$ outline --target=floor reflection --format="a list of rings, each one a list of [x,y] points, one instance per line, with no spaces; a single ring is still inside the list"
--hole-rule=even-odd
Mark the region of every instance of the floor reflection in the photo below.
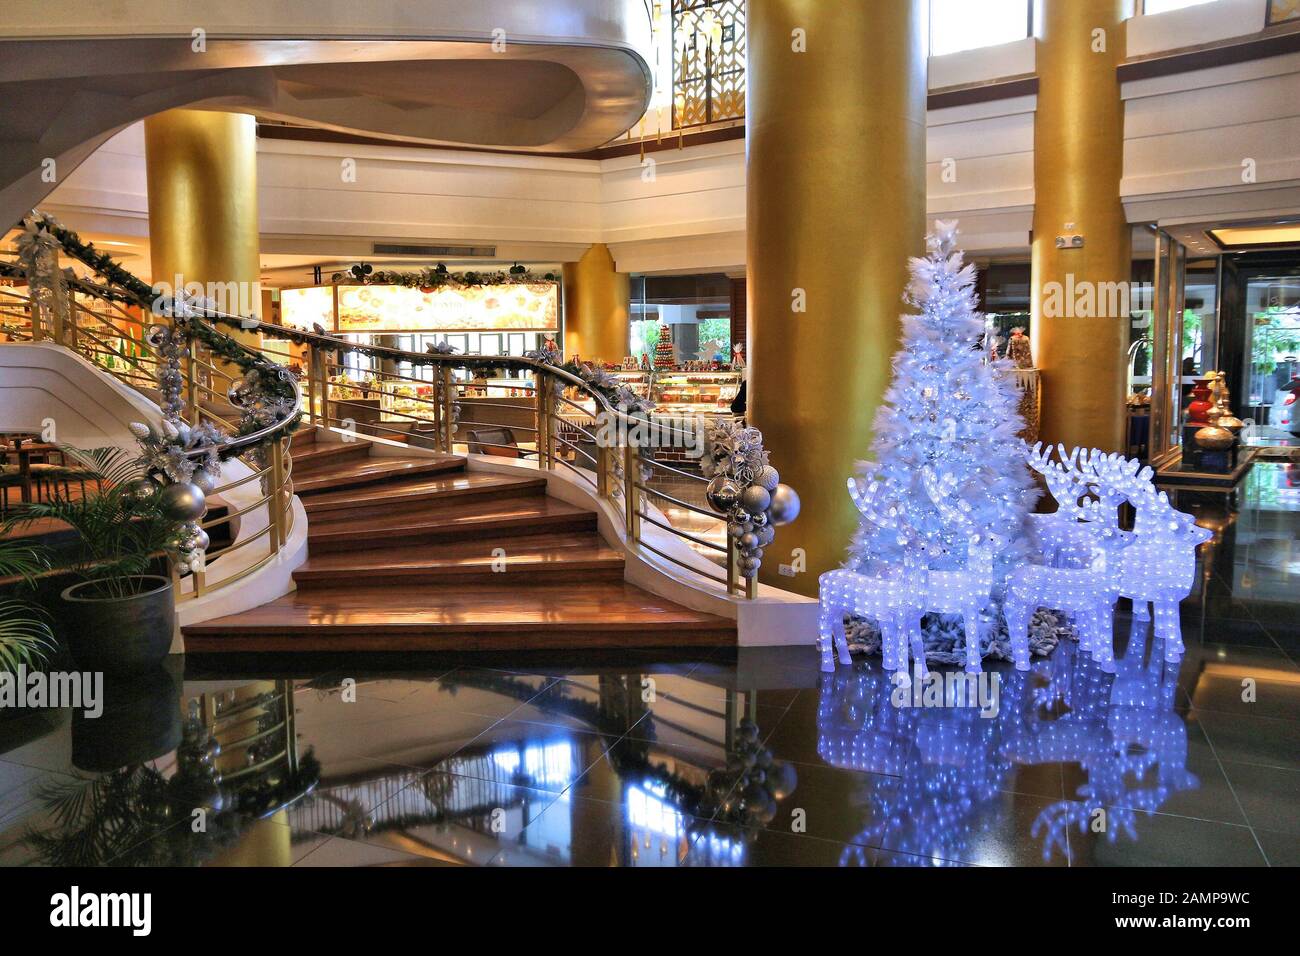
[[[1295,611],[1298,511],[1282,466],[1258,466],[1235,507],[1206,496],[1179,501],[1217,534],[1202,551],[1198,589],[1183,605],[1184,660],[1166,665],[1146,623],[1116,615],[1116,673],[1107,674],[1067,642],[1025,674],[997,665],[997,708],[900,706],[877,658],[822,676],[813,647],[746,649],[681,659],[635,652],[561,668],[515,659],[302,662],[228,676],[192,660],[127,682],[108,681],[105,715],[95,721],[59,710],[0,715],[0,864],[7,865],[603,866],[1294,865],[1300,862],[1300,628]]]
[[[986,717],[975,707],[898,707],[890,677],[874,669],[824,677],[818,721],[820,756],[835,767],[892,778],[897,782],[874,788],[864,810],[864,825],[841,861],[863,863],[862,847],[883,847],[907,854],[916,865],[971,862],[974,839],[998,819],[1001,794],[1014,789],[1017,772],[1077,765],[1080,779],[1072,794],[1043,806],[1031,822],[1030,835],[1041,841],[1042,862],[1069,861],[1069,832],[1103,834],[1106,840],[1137,839],[1136,814],[1158,812],[1174,792],[1198,787],[1197,777],[1187,770],[1187,729],[1174,708],[1178,667],[1165,664],[1159,654],[1142,659],[1145,622],[1133,622],[1135,640],[1112,676],[1070,643],[1030,673],[998,670],[999,702],[996,715]]]

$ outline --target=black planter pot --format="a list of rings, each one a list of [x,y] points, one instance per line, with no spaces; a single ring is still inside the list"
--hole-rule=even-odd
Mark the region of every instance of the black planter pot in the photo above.
[[[175,600],[171,581],[163,576],[141,575],[135,578],[140,592],[121,598],[106,598],[86,596],[95,582],[83,582],[67,588],[60,595],[60,629],[77,666],[84,670],[111,672],[131,672],[157,668],[170,652],[175,627]]]

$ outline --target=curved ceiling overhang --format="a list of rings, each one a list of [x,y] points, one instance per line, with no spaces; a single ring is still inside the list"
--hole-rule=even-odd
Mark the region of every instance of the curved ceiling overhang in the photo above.
[[[267,118],[416,143],[533,152],[587,151],[618,137],[640,119],[648,104],[653,79],[643,54],[650,46],[649,17],[643,0],[555,0],[531,5],[511,0],[275,0],[233,0],[205,4],[198,14],[169,0],[121,0],[112,4],[87,4],[73,0],[48,0],[39,5],[7,7],[0,28],[0,216],[9,221],[54,188],[42,178],[42,164],[53,158],[64,176],[112,132],[159,111],[184,106],[249,112]]]
[[[179,38],[78,40],[0,40],[0,91],[35,84],[54,94],[63,89],[136,97],[217,74],[270,76],[275,82],[269,100],[252,109],[261,115],[345,131],[437,145],[478,146],[529,151],[569,151],[595,148],[623,133],[644,114],[652,84],[646,62],[631,48],[590,45],[561,45],[508,40],[501,47],[488,40],[245,40],[206,38],[206,53],[192,54],[190,37]]]

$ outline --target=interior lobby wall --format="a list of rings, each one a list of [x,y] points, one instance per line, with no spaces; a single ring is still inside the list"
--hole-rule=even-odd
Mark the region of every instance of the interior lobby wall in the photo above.
[[[260,139],[259,194],[264,252],[367,258],[376,239],[496,244],[498,258],[538,261],[574,261],[594,241],[609,244],[620,271],[655,273],[740,270],[745,265],[744,140],[735,140],[601,160],[542,157],[445,149]],[[1300,78],[1300,52],[1125,82],[1126,116],[1123,197],[1130,222],[1173,222],[1300,210],[1300,122],[1293,93]],[[961,220],[965,248],[979,256],[1026,253],[1033,208],[1033,94],[930,110],[928,117],[927,182],[929,215]],[[57,188],[43,207],[82,231],[140,237],[147,233],[142,136],[136,125],[113,137]],[[1146,43],[1168,45],[1182,35],[1175,31],[1156,35],[1147,24]],[[349,159],[355,163],[355,180],[342,175]]]

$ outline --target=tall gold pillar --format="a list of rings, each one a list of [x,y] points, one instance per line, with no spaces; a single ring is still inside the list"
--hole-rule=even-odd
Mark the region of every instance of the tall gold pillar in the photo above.
[[[146,119],[145,126],[151,271],[154,284],[199,283],[211,291],[220,306],[233,313],[260,313],[256,123],[252,115],[190,110],[171,110]],[[243,338],[256,346],[256,333],[241,333]]]
[[[922,254],[925,220],[926,0],[856,0],[850,4],[817,0],[750,0],[748,7],[747,134],[747,277],[749,359],[749,419],[762,431],[775,468],[802,498],[802,513],[794,523],[780,529],[762,564],[763,581],[811,595],[817,592],[817,574],[841,563],[859,518],[845,487],[856,461],[868,455],[874,415],[891,377],[890,361],[898,342],[908,256]],[[791,578],[778,575],[796,548],[806,552],[807,570]]]
[[[1128,0],[1042,0],[1037,55],[1039,86],[1035,124],[1031,339],[1036,364],[1042,371],[1043,393],[1041,436],[1046,441],[1115,451],[1124,448],[1124,410],[1129,302],[1114,284],[1130,281],[1130,235],[1120,197],[1124,140],[1124,110],[1116,69],[1125,57]],[[1082,236],[1083,246],[1058,248],[1057,237]]]
[[[565,306],[564,329],[564,352],[567,357],[577,356],[584,360],[598,358],[604,361],[617,363],[628,354],[629,338],[630,279],[627,274],[617,272],[612,255],[605,244],[599,243],[591,246],[577,263],[564,263],[563,278]]]

